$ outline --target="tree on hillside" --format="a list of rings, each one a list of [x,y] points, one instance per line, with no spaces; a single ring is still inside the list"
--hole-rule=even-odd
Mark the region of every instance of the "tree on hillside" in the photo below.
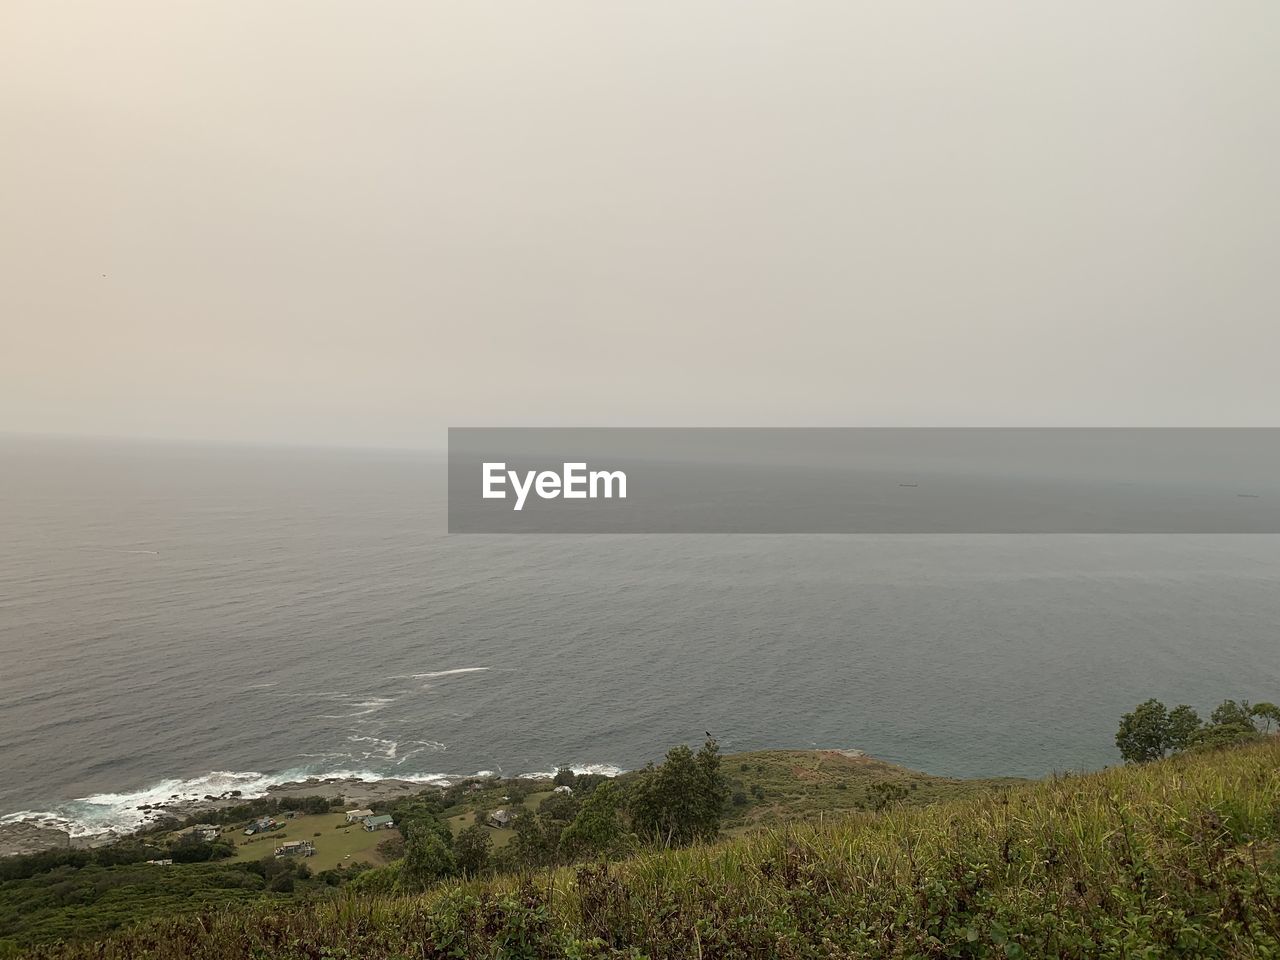
[[[873,810],[880,812],[903,801],[908,796],[908,790],[899,784],[888,781],[879,781],[870,785],[867,791],[867,801]]]
[[[1139,705],[1131,712],[1123,715],[1115,739],[1116,745],[1126,763],[1143,763],[1163,757],[1167,748],[1168,727],[1169,721],[1167,709],[1162,702],[1152,698]]]
[[[1160,701],[1150,698],[1122,717],[1115,743],[1127,763],[1141,763],[1161,758],[1171,751],[1222,747],[1258,739],[1257,719],[1263,720],[1269,729],[1271,722],[1280,723],[1280,709],[1270,702],[1251,706],[1248,701],[1225,700],[1213,710],[1207,723],[1202,722],[1194,710],[1185,704],[1168,711]]]
[[[559,821],[541,818],[535,811],[520,813],[514,824],[514,836],[505,851],[514,867],[526,869],[533,869],[553,865],[557,860],[560,836],[565,824]]]
[[[1196,732],[1188,746],[1199,748],[1214,748],[1234,745],[1257,739],[1259,735],[1255,720],[1255,710],[1246,699],[1238,703],[1233,700],[1224,700],[1211,714],[1210,723]]]
[[[448,827],[441,818],[442,809],[436,800],[417,797],[400,801],[390,807],[387,811],[402,830],[416,826],[428,829],[438,834],[446,846],[451,843],[452,836]]]
[[[1269,733],[1273,723],[1280,727],[1280,706],[1269,702],[1260,702],[1251,706],[1250,711],[1253,717],[1262,720],[1264,725],[1264,731]]]
[[[487,829],[477,824],[472,824],[460,832],[454,842],[454,856],[457,867],[466,877],[476,877],[488,867],[492,849],[492,840]]]
[[[709,736],[696,756],[700,782],[700,818],[703,832],[707,840],[713,838],[718,834],[723,816],[730,797],[730,787],[728,779],[722,771],[722,762],[717,741]]]
[[[401,876],[407,885],[413,888],[421,888],[455,872],[456,866],[451,846],[432,824],[424,820],[412,820],[400,826],[405,839],[405,855],[402,863]]]
[[[660,768],[647,767],[636,777],[626,804],[637,832],[647,838],[672,846],[685,846],[697,840],[710,840],[717,836],[730,791],[728,782],[722,771],[718,745],[714,739],[708,739],[696,755],[688,746],[681,745],[671,748]]]
[[[1174,744],[1174,725],[1168,710],[1162,702],[1153,698],[1140,704],[1131,712],[1123,715],[1115,741],[1126,763],[1143,763],[1162,758]],[[1177,735],[1181,738],[1184,734],[1184,728],[1189,719],[1188,713],[1194,714],[1190,707],[1179,706],[1174,712],[1178,714]]]
[[[1230,726],[1255,728],[1252,711],[1249,702],[1245,700],[1239,703],[1234,700],[1229,699],[1224,701],[1210,714],[1210,723],[1215,726]]]
[[[541,801],[536,810],[521,813],[515,824],[516,835],[511,843],[512,855],[518,864],[528,869],[555,864],[563,859],[560,848],[562,835],[578,813],[580,804],[571,794],[553,793]]]
[[[571,794],[559,793],[553,793],[542,801],[537,812],[542,819],[560,821],[566,826],[575,818],[582,804]]]
[[[1206,725],[1197,731],[1188,747],[1196,749],[1211,749],[1238,745],[1259,739],[1261,735],[1254,726],[1247,724],[1228,723]]]
[[[586,856],[610,858],[621,854],[627,845],[627,833],[622,818],[622,796],[618,787],[612,782],[604,782],[592,790],[575,819],[562,834],[561,845],[568,855],[577,857]]]
[[[1181,704],[1169,712],[1167,728],[1168,736],[1168,748],[1175,750],[1182,750],[1191,744],[1197,732],[1202,726],[1202,722],[1195,710],[1186,704]]]

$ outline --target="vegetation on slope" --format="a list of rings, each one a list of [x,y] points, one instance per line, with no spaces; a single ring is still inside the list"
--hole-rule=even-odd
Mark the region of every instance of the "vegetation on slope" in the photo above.
[[[541,780],[487,778],[429,790],[375,805],[405,827],[412,842],[412,861],[399,830],[368,833],[331,810],[333,799],[260,797],[221,810],[193,813],[186,823],[220,823],[223,832],[213,843],[196,838],[186,827],[158,826],[130,840],[90,850],[65,848],[0,859],[0,955],[38,942],[98,938],[147,919],[263,901],[272,909],[289,909],[298,902],[334,897],[353,884],[355,892],[415,892],[451,875],[476,878],[595,859],[619,859],[644,848],[645,841],[621,813],[626,797],[659,783],[653,772],[640,770],[616,779],[560,771],[554,784]],[[916,772],[850,751],[772,750],[723,757],[724,779],[711,790],[723,805],[722,834],[735,835],[792,820],[834,816],[897,804],[918,805],[969,794],[1011,781],[953,780]],[[666,776],[658,793],[647,790],[651,819],[666,803],[683,806],[684,795],[697,786],[695,754],[681,747],[676,753],[683,776]],[[274,859],[272,849],[290,839],[313,839],[317,855],[303,859]],[[518,815],[513,827],[487,826],[488,814],[499,807]],[[280,828],[245,837],[246,824],[274,814]],[[408,860],[387,870],[374,869],[400,857]],[[143,862],[162,858],[176,860],[168,867]],[[571,787],[571,794],[553,792],[556,785]]]
[[[1280,744],[1269,738],[1241,747],[1184,753],[1167,760],[1012,788],[921,807],[892,804],[883,811],[761,830],[719,843],[642,854],[617,863],[551,869],[469,883],[449,883],[417,896],[349,896],[286,912],[267,906],[222,910],[146,924],[102,943],[47,947],[32,956],[59,960],[280,958],[647,958],[1059,957],[1280,957]]]
[[[730,786],[731,798],[722,829],[731,836],[796,820],[806,820],[879,810],[898,803],[913,807],[962,797],[1027,782],[1019,778],[961,779],[933,776],[870,757],[858,751],[820,750],[768,750],[726,756],[724,767]]]

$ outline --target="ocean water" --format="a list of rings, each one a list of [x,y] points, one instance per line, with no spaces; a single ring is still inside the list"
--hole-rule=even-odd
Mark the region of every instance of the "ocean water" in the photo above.
[[[515,776],[567,765],[604,770],[633,768],[710,729],[728,751],[776,747],[852,747],[940,775],[1037,775],[1118,762],[1112,739],[1119,714],[1148,695],[1207,709],[1226,696],[1280,700],[1280,537],[1262,536],[447,536],[444,462],[430,455],[14,439],[0,440],[0,816],[47,819],[84,833],[136,825],[140,803],[240,789],[248,794],[306,775],[395,776],[430,782],[487,770]]]

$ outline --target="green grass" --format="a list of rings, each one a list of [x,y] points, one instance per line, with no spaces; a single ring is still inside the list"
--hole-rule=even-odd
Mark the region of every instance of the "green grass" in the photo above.
[[[907,792],[903,803],[911,807],[965,797],[1026,782],[1015,778],[961,780],[932,776],[859,754],[832,750],[775,750],[736,754],[724,758],[723,768],[733,791],[747,802],[731,807],[726,832],[736,834],[793,821],[856,813],[871,808],[870,787],[881,782],[896,784]]]
[[[897,807],[885,813],[828,814],[685,850],[651,852],[614,865],[564,869],[480,884],[446,885],[418,897],[341,897],[299,909],[265,905],[166,919],[106,941],[37,950],[32,956],[62,960],[228,960],[246,957],[400,960],[407,958],[671,958],[788,960],[878,958],[1257,958],[1280,957],[1280,743],[1273,742],[1041,783],[995,786],[977,795]]]
[[[240,860],[257,860],[273,854],[276,847],[287,841],[310,840],[315,844],[316,854],[304,860],[313,872],[364,862],[377,866],[387,862],[377,851],[376,846],[383,840],[399,836],[398,831],[388,830],[368,832],[359,823],[347,825],[342,812],[321,815],[306,815],[283,821],[286,825],[281,829],[245,837],[240,827],[224,832],[224,838],[234,840],[237,849],[231,863]]]
[[[486,824],[482,824],[483,829],[488,833],[495,849],[503,847],[510,843],[516,834],[512,828],[496,828]],[[448,818],[445,822],[455,837],[463,830],[475,823],[474,814],[468,813]]]
[[[475,823],[475,810],[491,811],[504,808],[537,811],[546,798],[553,795],[554,791],[549,789],[530,793],[519,802],[503,801],[501,791],[492,791],[487,794],[482,794],[466,803],[457,806],[446,812],[446,823],[454,836]],[[481,824],[489,835],[495,850],[504,847],[515,838],[515,830],[511,828],[498,828],[485,824]],[[457,809],[465,812],[456,813]]]

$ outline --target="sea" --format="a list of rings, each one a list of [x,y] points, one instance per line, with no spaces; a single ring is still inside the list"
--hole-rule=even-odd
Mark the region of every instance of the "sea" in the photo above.
[[[85,836],[135,828],[146,804],[239,790],[247,797],[304,777],[404,778],[433,784],[488,771],[511,777],[563,767],[612,773],[658,760],[673,743],[698,743],[710,731],[727,752],[776,748],[851,748],[937,775],[1034,777],[1119,763],[1113,740],[1119,715],[1148,696],[1207,710],[1224,698],[1280,701],[1280,537],[1237,535],[805,535],[448,535],[445,464],[441,454],[196,445],[12,437],[0,440],[0,820],[33,819]]]

